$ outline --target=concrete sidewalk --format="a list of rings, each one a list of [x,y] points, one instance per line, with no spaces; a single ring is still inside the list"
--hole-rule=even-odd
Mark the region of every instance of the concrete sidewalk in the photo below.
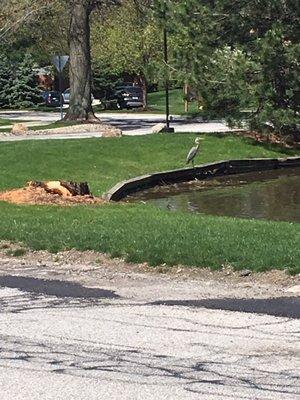
[[[164,115],[156,114],[112,113],[100,113],[96,115],[104,122],[112,125],[122,130],[123,135],[133,136],[150,134],[152,127],[158,123],[164,122],[165,118]],[[206,133],[220,133],[233,131],[229,128],[221,121],[203,122],[199,120],[191,121],[179,116],[174,116],[171,125],[175,128],[175,132]],[[59,120],[60,117],[58,113],[53,113],[25,111],[8,111],[6,112],[0,112],[0,117],[17,120],[30,121],[29,124],[44,124],[53,122]],[[33,139],[33,140],[54,139],[75,139],[99,137],[99,134],[82,132],[83,133],[65,134],[32,135],[23,137],[9,135],[0,133],[0,141],[13,141]]]

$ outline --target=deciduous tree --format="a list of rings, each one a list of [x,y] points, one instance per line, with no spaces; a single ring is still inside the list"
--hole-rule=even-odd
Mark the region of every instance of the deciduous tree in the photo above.
[[[147,79],[155,80],[162,65],[162,35],[157,23],[153,17],[150,7],[152,1],[148,0],[124,0],[120,6],[115,8],[105,20],[97,20],[92,23],[92,51],[94,62],[103,66],[117,76],[123,74],[131,75],[135,76],[138,84],[143,88],[144,98],[144,107],[146,107],[147,87]]]

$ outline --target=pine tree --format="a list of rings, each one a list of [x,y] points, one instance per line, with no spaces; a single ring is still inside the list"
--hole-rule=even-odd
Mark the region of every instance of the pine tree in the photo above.
[[[7,107],[9,104],[9,96],[10,88],[12,84],[12,71],[11,64],[5,54],[0,54],[0,108]]]
[[[34,106],[41,99],[39,90],[37,86],[37,82],[33,68],[34,66],[33,59],[30,54],[26,54],[24,58],[16,67],[15,75],[10,89],[9,100],[10,106],[14,108],[25,108]]]
[[[204,107],[208,112],[217,116],[244,120],[243,110],[253,110],[252,114],[248,114],[249,126],[261,130],[273,128],[277,133],[295,132],[300,123],[299,106],[300,89],[299,85],[300,57],[299,32],[300,21],[298,2],[283,0],[257,0],[253,3],[245,0],[213,0],[176,0],[155,0],[157,10],[164,5],[168,5],[166,23],[170,20],[169,30],[174,47],[173,68],[178,71],[179,80],[186,81],[199,92],[204,100]]]

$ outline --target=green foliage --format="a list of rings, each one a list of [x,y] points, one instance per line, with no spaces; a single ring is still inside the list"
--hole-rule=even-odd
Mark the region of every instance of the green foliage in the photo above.
[[[143,79],[154,80],[157,78],[157,72],[161,64],[162,56],[161,33],[147,6],[147,1],[138,3],[133,0],[126,0],[119,6],[114,8],[105,20],[98,19],[94,18],[91,28],[91,44],[93,60],[93,64],[97,66],[101,66],[101,70],[108,76],[114,77],[115,79],[125,74],[138,76]]]
[[[271,123],[276,131],[282,133],[281,126],[283,122],[292,126],[300,122],[299,115],[299,87],[300,57],[299,32],[300,27],[299,6],[294,1],[280,0],[269,1],[263,0],[250,1],[240,0],[233,2],[229,0],[204,1],[192,0],[182,0],[170,1],[156,0],[155,5],[161,20],[169,31],[173,51],[172,68],[177,71],[178,80],[186,81],[203,96],[205,111],[210,115],[239,119],[243,117],[242,110],[247,109],[255,110],[249,119],[250,125],[262,130]]]
[[[68,40],[67,36],[69,23],[69,17],[68,8],[65,1],[55,0],[2,0],[0,11],[0,45],[4,46],[8,52],[11,60],[19,62],[27,52],[33,55],[35,60],[43,65],[48,65],[53,54],[67,54],[68,44]]]
[[[10,107],[15,108],[25,108],[34,106],[37,102],[41,101],[40,92],[37,86],[37,82],[33,68],[34,68],[34,63],[31,54],[26,54],[23,60],[17,65],[14,77],[10,88],[10,92],[8,98]]]
[[[99,59],[95,59],[93,62],[93,93],[96,98],[103,99],[107,99],[114,91],[116,87],[122,85],[123,81],[123,76],[120,72],[116,72],[107,65],[103,60]]]
[[[0,54],[0,109],[9,105],[9,98],[10,88],[12,84],[12,66],[5,54]]]

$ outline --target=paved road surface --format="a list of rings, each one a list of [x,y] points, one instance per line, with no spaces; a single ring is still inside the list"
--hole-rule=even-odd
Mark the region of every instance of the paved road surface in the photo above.
[[[151,133],[151,128],[158,123],[164,122],[164,116],[157,114],[107,113],[96,114],[104,122],[109,123],[121,129],[124,135],[143,135]],[[172,125],[177,132],[200,132],[204,133],[215,132],[224,132],[233,131],[222,122],[190,122],[187,120],[176,115],[173,120]],[[12,111],[0,112],[0,117],[17,120],[30,121],[39,121],[39,123],[44,124],[50,123],[58,120],[60,117],[58,113],[46,112]],[[74,134],[39,135],[31,135],[29,139],[40,139],[40,140],[52,138],[60,139],[71,138],[84,138],[99,137],[99,135],[92,133],[78,133]],[[16,136],[14,137],[0,137],[0,141],[25,140],[29,137]]]
[[[139,275],[115,280],[105,277],[99,280],[102,285],[83,285],[68,275],[68,282],[55,279],[49,281],[43,268],[27,264],[26,275],[21,264],[14,272],[19,276],[3,275],[5,269],[2,263],[0,282],[0,387],[1,398],[7,400],[97,400],[101,399],[120,400],[183,400],[188,399],[219,400],[296,400],[300,392],[298,372],[299,364],[299,315],[280,310],[279,317],[265,314],[265,310],[260,301],[249,308],[237,300],[230,306],[219,298],[217,304],[203,304],[202,287],[209,288],[209,284],[161,278],[149,278],[149,284],[142,289],[138,285]],[[284,298],[291,309],[299,307],[299,300]],[[34,270],[38,271],[35,279],[29,276]],[[248,312],[228,311],[231,309],[244,309]],[[64,265],[60,273],[68,274]],[[211,287],[210,291],[217,290],[217,284]],[[52,274],[60,274],[52,268]]]

